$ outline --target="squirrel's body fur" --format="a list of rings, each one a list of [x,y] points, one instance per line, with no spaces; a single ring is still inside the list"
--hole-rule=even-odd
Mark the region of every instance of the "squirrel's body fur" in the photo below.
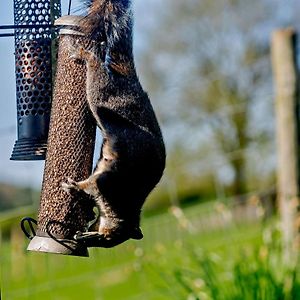
[[[96,231],[83,233],[77,237],[87,241],[87,246],[112,247],[130,238],[143,238],[139,226],[141,208],[146,198],[161,178],[165,165],[165,148],[159,125],[147,94],[142,88],[135,70],[132,46],[132,15],[129,0],[94,0],[89,2],[89,13],[80,24],[81,30],[89,37],[95,41],[93,48],[87,49],[79,45],[75,46],[73,56],[84,61],[87,69],[87,98],[90,109],[103,135],[103,142],[100,157],[93,173],[87,180],[76,182],[70,179],[68,183],[64,183],[63,187],[68,190],[74,189],[82,190],[93,196],[100,211],[100,216]]]

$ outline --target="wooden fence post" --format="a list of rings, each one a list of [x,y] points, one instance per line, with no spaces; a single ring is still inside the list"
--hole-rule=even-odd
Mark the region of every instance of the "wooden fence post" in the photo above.
[[[286,257],[290,261],[293,250],[297,250],[299,246],[299,194],[299,139],[298,90],[298,74],[296,58],[296,44],[297,34],[292,28],[278,29],[273,33],[271,47],[273,71],[275,90],[276,140],[277,138],[277,184],[278,200],[282,226],[283,239]]]

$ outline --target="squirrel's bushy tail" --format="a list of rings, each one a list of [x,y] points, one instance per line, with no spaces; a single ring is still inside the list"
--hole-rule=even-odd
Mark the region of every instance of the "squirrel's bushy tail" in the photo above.
[[[131,29],[132,25],[131,0],[85,0],[84,4],[87,10],[87,16],[83,20],[81,25],[83,32],[95,40],[105,39],[109,47],[122,37],[124,30]]]
[[[133,56],[132,41],[133,19],[130,0],[89,0],[84,3],[87,5],[87,15],[82,20],[80,26],[85,35],[96,41],[97,45],[105,45],[105,61],[108,68],[118,74],[123,75],[136,75],[135,70]]]

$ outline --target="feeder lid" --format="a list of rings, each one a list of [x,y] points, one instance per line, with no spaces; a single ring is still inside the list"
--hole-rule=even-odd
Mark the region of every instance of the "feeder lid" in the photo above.
[[[79,26],[79,22],[85,17],[80,16],[68,15],[64,16],[63,16],[57,19],[54,24],[56,26],[62,26],[62,29],[60,29],[60,34],[75,35],[84,36],[84,33],[81,32],[75,29],[74,27],[78,27]]]

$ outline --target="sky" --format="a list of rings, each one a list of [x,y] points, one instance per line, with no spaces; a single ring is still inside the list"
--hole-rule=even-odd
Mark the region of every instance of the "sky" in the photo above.
[[[10,158],[14,144],[17,138],[16,127],[16,107],[15,84],[14,55],[14,41],[13,37],[0,38],[0,91],[0,102],[1,106],[0,113],[0,182],[25,186],[29,186],[39,188],[41,185],[43,173],[44,161],[11,161]],[[145,44],[140,34],[139,28],[143,26],[149,26],[153,19],[151,16],[151,7],[148,6],[146,15],[144,7],[141,4],[142,1],[135,1],[134,10],[139,12],[135,20],[136,28],[134,44],[135,52],[138,52],[140,48]],[[9,1],[0,1],[0,25],[6,25],[13,24],[13,0]],[[72,14],[78,14],[82,6],[80,1],[72,0]],[[68,0],[62,0],[62,15],[67,14]],[[99,151],[95,150],[96,156]]]

